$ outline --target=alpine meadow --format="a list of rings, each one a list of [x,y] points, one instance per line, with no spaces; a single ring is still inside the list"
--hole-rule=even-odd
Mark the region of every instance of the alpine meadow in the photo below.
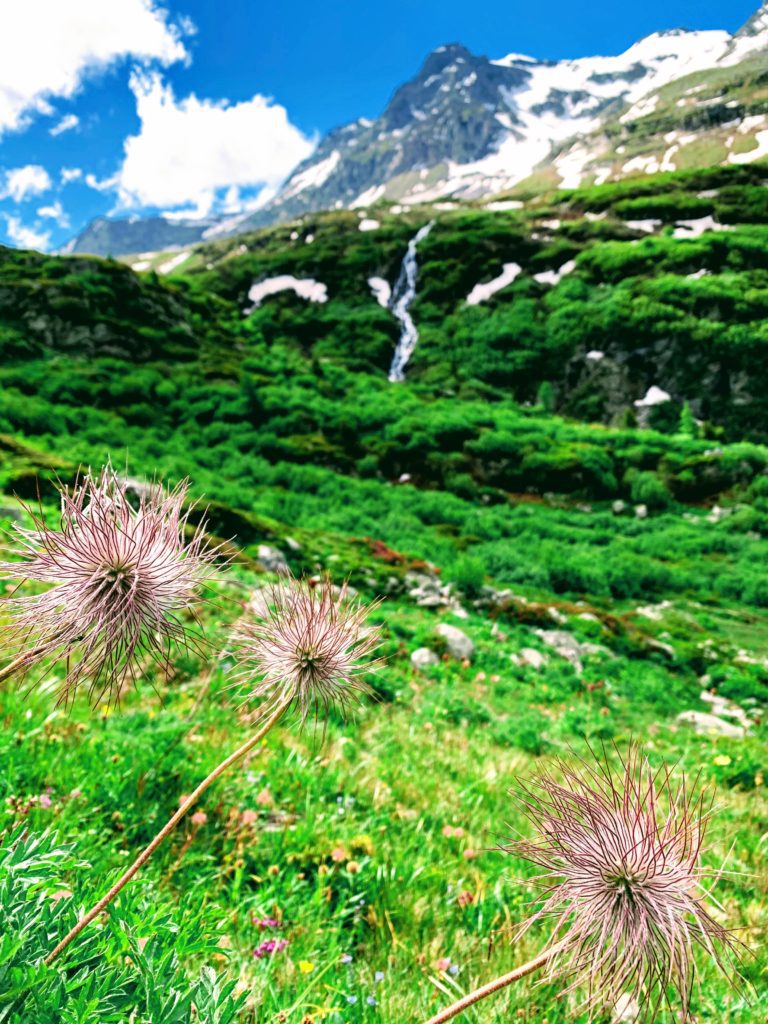
[[[456,43],[436,48],[380,115],[331,129],[261,202],[180,215],[149,204],[138,216],[106,212],[75,225],[66,245],[0,245],[0,1024],[468,1024],[758,1024],[768,1017],[768,93],[768,4],[737,30],[656,32],[619,56],[546,61],[514,54],[491,61]],[[0,166],[0,204],[24,198]]]

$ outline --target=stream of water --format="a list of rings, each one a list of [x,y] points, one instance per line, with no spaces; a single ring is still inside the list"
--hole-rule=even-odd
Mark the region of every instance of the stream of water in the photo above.
[[[398,382],[405,380],[405,368],[415,348],[418,338],[418,331],[409,310],[416,293],[417,263],[417,246],[426,237],[433,226],[432,221],[421,228],[409,242],[399,275],[393,291],[389,306],[394,316],[401,322],[401,334],[395,350],[389,373],[389,381]]]

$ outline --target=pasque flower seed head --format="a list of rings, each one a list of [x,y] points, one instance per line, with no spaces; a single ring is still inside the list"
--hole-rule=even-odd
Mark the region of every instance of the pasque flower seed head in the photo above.
[[[183,510],[187,489],[186,482],[169,491],[157,484],[143,489],[136,503],[131,504],[126,486],[109,466],[96,475],[87,474],[70,487],[60,487],[61,508],[59,529],[50,529],[40,511],[31,529],[14,525],[16,561],[0,563],[0,576],[49,585],[41,594],[13,594],[6,603],[11,622],[6,639],[9,644],[27,653],[24,668],[52,655],[67,659],[63,698],[67,701],[86,678],[94,700],[107,694],[109,700],[116,699],[126,678],[135,678],[146,655],[166,661],[172,642],[188,643],[192,637],[190,626],[181,616],[199,600],[201,585],[212,575],[215,550],[207,544],[202,524],[187,537],[187,514]]]
[[[721,965],[737,946],[730,934],[713,917],[708,906],[707,873],[699,862],[711,805],[701,796],[695,797],[685,779],[675,785],[668,770],[655,771],[634,747],[616,772],[602,761],[577,763],[575,767],[558,761],[560,779],[545,773],[519,788],[517,800],[538,834],[534,839],[514,842],[504,849],[544,869],[534,880],[542,890],[540,906],[522,929],[539,919],[552,921],[551,947],[559,947],[548,963],[548,977],[566,980],[566,992],[583,992],[581,1007],[593,1013],[629,997],[637,1001],[646,1017],[653,1018],[666,998],[676,989],[686,1018],[694,975],[694,949],[700,946]]]
[[[380,643],[380,631],[366,623],[371,607],[349,597],[347,587],[337,588],[326,578],[318,582],[289,579],[269,590],[260,617],[242,622],[233,635],[234,655],[240,666],[238,677],[248,681],[251,696],[273,702],[292,701],[305,721],[312,708],[326,712],[334,705],[345,711],[353,701],[368,691],[363,676],[377,665],[369,659]]]

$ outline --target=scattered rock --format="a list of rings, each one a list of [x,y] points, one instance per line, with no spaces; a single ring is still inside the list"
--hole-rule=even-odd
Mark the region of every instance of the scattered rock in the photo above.
[[[557,608],[551,606],[547,608],[547,613],[550,618],[559,625],[564,625],[567,621],[567,616],[560,612]]]
[[[636,518],[643,520],[648,517],[648,509],[647,505],[643,504],[635,505],[634,511]]]
[[[436,574],[410,571],[405,576],[405,585],[407,593],[419,607],[430,608],[448,608],[461,617],[465,617],[466,613],[455,595],[450,584],[444,584]]]
[[[391,596],[399,594],[403,592],[403,581],[401,577],[391,575],[387,577],[384,588],[384,591],[387,596]]]
[[[510,588],[505,588],[500,590],[488,585],[484,585],[481,590],[481,596],[474,601],[473,605],[477,610],[506,608],[513,604],[525,605],[529,603],[525,597],[515,594]]]
[[[286,574],[290,573],[290,569],[284,553],[278,549],[268,545],[262,544],[258,546],[257,557],[259,561],[265,570],[279,574]]]
[[[522,648],[518,654],[510,656],[514,664],[525,667],[531,667],[535,669],[542,669],[549,661],[549,657],[544,653],[532,648]]]
[[[612,652],[602,645],[590,643],[581,643],[571,634],[563,630],[553,630],[537,629],[533,631],[540,637],[544,644],[552,648],[556,653],[570,662],[579,674],[583,669],[582,658],[592,655],[605,655],[612,656]]]
[[[287,547],[294,552],[298,552],[302,550],[302,545],[292,537],[286,536],[284,539]]]
[[[648,642],[648,646],[663,653],[673,660],[677,656],[673,646],[658,639],[650,639]]]
[[[426,668],[440,664],[440,660],[437,654],[429,648],[425,647],[421,647],[413,651],[410,658],[412,666],[417,670],[422,671]]]
[[[759,665],[768,668],[768,659],[764,658],[756,658],[743,649],[740,649],[734,657],[734,663],[752,665]]]
[[[677,721],[691,725],[699,735],[717,735],[735,739],[744,737],[746,732],[745,728],[723,720],[716,715],[692,710],[679,713]]]
[[[579,673],[583,668],[581,657],[582,652],[580,643],[570,633],[560,630],[551,630],[537,629],[533,631],[540,637],[544,644],[552,648],[556,653],[570,662]]]
[[[723,697],[709,691],[705,690],[700,693],[701,700],[711,705],[711,713],[719,717],[734,719],[742,727],[747,731],[754,724],[747,715],[743,708]]]
[[[441,623],[436,628],[436,632],[445,640],[448,651],[455,658],[459,660],[470,659],[473,657],[475,649],[474,643],[469,636],[457,627],[445,623]]]
[[[672,602],[667,599],[655,605],[643,606],[636,608],[636,614],[654,621],[660,621],[663,617],[663,612],[668,609],[673,607]]]
[[[616,499],[612,504],[612,511],[614,515],[621,515],[625,513],[627,509],[627,503],[621,499]]]

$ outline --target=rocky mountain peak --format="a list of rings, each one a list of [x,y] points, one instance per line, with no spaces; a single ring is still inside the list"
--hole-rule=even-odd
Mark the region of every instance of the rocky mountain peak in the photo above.
[[[447,67],[456,62],[474,62],[477,58],[465,47],[459,43],[450,43],[438,47],[427,56],[418,77],[428,77],[434,74],[440,74]]]
[[[746,37],[752,37],[766,33],[768,34],[768,2],[766,2],[754,13],[736,34],[735,39]]]
[[[732,37],[727,31],[670,29],[653,33],[617,55],[544,61],[514,52],[493,61],[455,42],[436,47],[411,79],[396,89],[381,116],[373,120],[361,118],[328,132],[312,155],[294,170],[274,200],[256,212],[201,229],[201,238],[232,234],[322,209],[365,208],[384,198],[397,205],[480,197],[512,189],[524,182],[565,188],[697,164],[705,152],[710,163],[741,163],[760,158],[768,146],[768,105],[755,87],[755,66],[768,46],[768,2]],[[73,243],[78,251],[111,252],[138,251],[127,241],[141,236],[142,250],[150,248],[148,235],[101,225],[87,232],[89,249]],[[172,224],[154,224],[152,239],[171,237],[176,229]],[[192,226],[180,225],[187,233],[173,244],[189,245]],[[728,79],[728,96],[723,95],[723,71]]]

